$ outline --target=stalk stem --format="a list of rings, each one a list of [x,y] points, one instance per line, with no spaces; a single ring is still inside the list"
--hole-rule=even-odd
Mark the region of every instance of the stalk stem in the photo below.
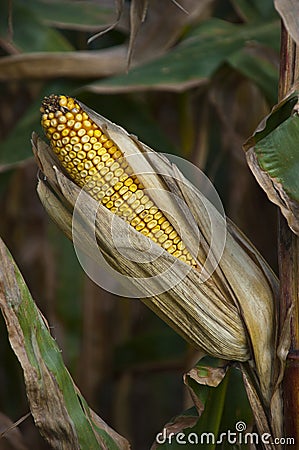
[[[299,444],[299,239],[289,228],[286,221],[283,216],[279,213],[279,241],[278,250],[280,278],[280,332],[289,311],[292,307],[291,320],[291,343],[286,365],[285,373],[282,385],[282,390],[284,410],[284,428],[285,437],[294,437],[297,447]],[[279,101],[284,97],[298,78],[299,72],[299,58],[297,45],[291,38],[284,26],[282,26],[280,70]]]

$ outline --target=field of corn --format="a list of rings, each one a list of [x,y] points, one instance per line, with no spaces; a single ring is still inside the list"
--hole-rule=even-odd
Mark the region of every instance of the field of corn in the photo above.
[[[291,19],[299,10],[290,12],[286,1],[258,0],[150,0],[112,1],[2,0],[0,20],[0,303],[0,450],[51,449],[128,449],[130,444],[136,450],[182,448],[178,443],[155,442],[156,437],[168,423],[168,431],[200,434],[210,432],[217,436],[244,421],[247,431],[295,436],[299,410],[292,424],[284,424],[283,395],[280,384],[288,349],[298,343],[297,315],[298,283],[299,186],[298,181],[299,158],[295,141],[281,141],[289,135],[297,137],[298,91],[289,92],[299,73],[295,42],[299,42]],[[152,276],[175,257],[192,271],[178,301],[179,289],[155,302],[113,295],[95,284],[83,271],[70,240],[71,225],[67,221],[77,186],[85,187],[91,198],[103,204],[103,218],[113,212],[144,236],[166,250],[160,266],[146,273]],[[159,153],[168,153],[187,160],[204,172],[216,188],[228,218],[228,236],[222,264],[205,289],[195,292],[201,255],[193,255],[174,225],[145,192],[146,180],[139,179],[126,161],[117,164],[124,152],[112,134],[146,153],[143,143]],[[114,260],[105,225],[99,225],[95,235],[108,260]],[[249,449],[248,443],[227,444],[183,445],[183,448],[224,449]],[[143,273],[144,267],[125,266],[121,258],[111,263],[123,273]],[[200,321],[192,316],[189,301],[192,294],[204,312]],[[299,405],[298,385],[295,381],[292,414]],[[279,276],[282,294],[290,303],[279,306]],[[273,132],[281,126],[291,127],[278,138]],[[278,103],[263,128],[256,128]],[[286,170],[281,154],[286,149],[289,165]],[[210,323],[209,308],[215,308],[215,323]],[[113,126],[111,122],[124,128],[130,135]],[[261,444],[256,449],[275,449]],[[271,143],[269,160],[264,156]],[[285,22],[281,38],[281,16]],[[165,182],[162,176],[153,183]],[[17,428],[12,425],[23,417]],[[287,101],[279,103],[288,94]]]

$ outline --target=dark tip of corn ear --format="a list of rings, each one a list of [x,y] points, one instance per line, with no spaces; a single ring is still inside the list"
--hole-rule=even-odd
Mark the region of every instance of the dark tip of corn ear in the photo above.
[[[61,110],[61,105],[60,107],[59,100],[60,96],[55,94],[51,94],[43,99],[42,104],[40,110],[40,112],[44,113],[48,113],[52,112],[54,113],[59,110]]]

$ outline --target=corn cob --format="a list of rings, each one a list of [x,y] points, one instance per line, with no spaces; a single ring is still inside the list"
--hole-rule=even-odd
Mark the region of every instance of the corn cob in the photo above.
[[[132,169],[126,161],[120,149],[110,140],[73,98],[64,96],[52,95],[44,99],[41,107],[42,117],[41,123],[55,153],[71,179],[78,185],[86,190],[92,197],[99,201],[111,211],[121,217],[137,230],[161,246],[171,254],[193,267],[197,266],[195,261],[187,249],[176,231],[164,215],[144,192],[144,186],[133,173]]]

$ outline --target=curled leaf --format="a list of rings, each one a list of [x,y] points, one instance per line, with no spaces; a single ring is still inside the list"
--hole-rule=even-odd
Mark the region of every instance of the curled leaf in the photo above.
[[[299,155],[298,151],[299,133],[299,120],[297,108],[298,96],[298,92],[296,91],[274,107],[272,111],[263,121],[254,133],[247,141],[244,145],[248,164],[258,182],[266,193],[269,199],[278,206],[287,220],[289,225],[293,232],[299,235],[299,180],[298,176],[299,166]]]

